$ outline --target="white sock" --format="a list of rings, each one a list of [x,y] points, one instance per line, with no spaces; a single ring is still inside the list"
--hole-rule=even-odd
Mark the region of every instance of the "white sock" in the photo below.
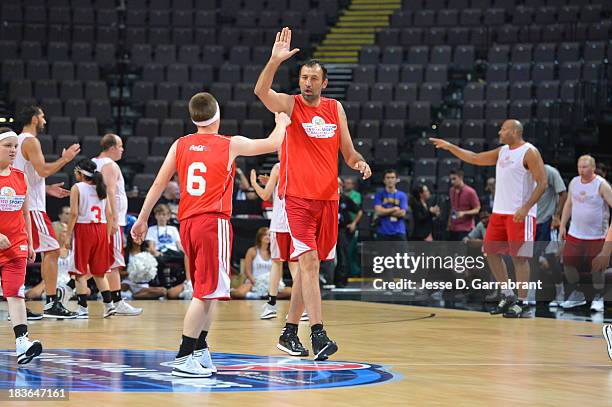
[[[564,287],[563,283],[558,283],[560,284],[555,284],[555,287],[557,296],[564,294]]]
[[[504,296],[509,297],[515,297],[515,294],[513,290],[506,288],[507,289],[502,289],[501,292]]]

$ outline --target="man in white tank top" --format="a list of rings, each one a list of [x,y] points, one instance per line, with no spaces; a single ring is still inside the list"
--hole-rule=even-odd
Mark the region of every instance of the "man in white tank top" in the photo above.
[[[276,299],[282,274],[283,262],[287,261],[293,281],[288,315],[286,324],[282,331],[277,348],[293,356],[308,356],[308,351],[301,343],[297,334],[299,321],[309,319],[304,310],[304,306],[298,262],[289,261],[292,246],[287,219],[284,200],[280,199],[278,193],[278,186],[280,163],[276,163],[272,169],[269,177],[265,183],[264,189],[257,182],[257,175],[255,170],[251,171],[250,178],[251,184],[261,199],[268,200],[273,199],[273,209],[270,227],[270,247],[272,262],[272,268],[270,273],[269,290],[269,299],[264,305],[260,319],[271,319],[277,317]],[[278,154],[280,160],[280,150]]]
[[[142,308],[135,308],[121,298],[121,282],[119,270],[126,266],[123,251],[124,234],[128,205],[128,200],[126,194],[124,178],[116,161],[120,161],[124,150],[122,140],[118,135],[108,133],[101,138],[101,153],[91,160],[97,165],[97,170],[101,172],[107,188],[108,200],[113,218],[113,223],[116,227],[112,229],[112,244],[113,261],[111,272],[107,274],[113,302],[116,308],[116,315],[134,316],[142,313]]]
[[[573,178],[569,185],[569,196],[563,208],[559,233],[560,239],[565,240],[565,244],[563,252],[563,264],[568,283],[574,288],[567,300],[560,305],[565,309],[573,308],[587,304],[584,294],[576,288],[580,280],[579,271],[584,264],[583,271],[592,271],[592,278],[595,294],[591,304],[591,310],[595,312],[604,312],[605,275],[598,271],[594,271],[591,266],[594,259],[602,250],[607,231],[610,223],[610,206],[612,206],[612,189],[606,180],[600,176],[595,174],[596,164],[595,159],[589,155],[583,155],[578,160],[577,166],[579,175]],[[566,230],[567,222],[571,219],[569,231]]]
[[[501,147],[489,151],[478,153],[463,149],[441,139],[429,138],[436,148],[447,150],[462,160],[470,164],[482,166],[496,165],[496,186],[493,208],[482,249],[487,255],[489,266],[497,281],[502,283],[508,281],[507,271],[501,255],[510,254],[515,268],[517,283],[524,283],[518,286],[518,302],[513,290],[509,288],[502,289],[502,298],[491,314],[502,314],[506,318],[532,317],[527,300],[529,276],[530,272],[529,259],[533,254],[533,243],[535,235],[537,203],[547,187],[547,177],[543,161],[539,152],[535,147],[523,139],[523,125],[517,120],[505,120],[499,133]]]
[[[76,318],[76,314],[67,310],[59,300],[56,292],[58,271],[59,245],[50,220],[46,212],[46,194],[59,198],[69,197],[69,191],[61,188],[61,184],[45,186],[45,179],[61,170],[67,164],[73,160],[80,151],[80,145],[73,144],[62,152],[62,156],[57,161],[46,163],[40,143],[36,136],[43,130],[46,123],[44,113],[39,106],[25,106],[19,114],[18,120],[23,124],[23,131],[18,137],[17,155],[14,163],[14,167],[25,172],[28,181],[29,199],[30,204],[29,208],[32,220],[32,229],[35,251],[42,254],[41,274],[45,285],[47,303],[44,308],[43,316],[47,318],[64,319]]]

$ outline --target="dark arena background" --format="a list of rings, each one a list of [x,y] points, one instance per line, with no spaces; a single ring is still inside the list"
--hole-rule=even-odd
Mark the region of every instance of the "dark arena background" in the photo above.
[[[35,127],[45,163],[61,163],[44,175],[46,185],[69,190],[77,181],[76,162],[100,155],[102,136],[116,133],[124,147],[118,161],[129,203],[119,250],[125,254],[126,267],[120,267],[122,301],[132,312],[103,319],[102,294],[92,278],[88,282],[89,317],[57,319],[43,307],[51,299],[44,286],[41,255],[27,265],[25,285],[29,338],[42,341],[43,352],[27,364],[18,364],[7,299],[0,296],[0,406],[34,405],[43,400],[53,405],[106,406],[266,405],[307,406],[540,406],[611,405],[612,381],[612,270],[603,240],[610,224],[612,136],[612,2],[603,0],[2,0],[0,8],[0,125],[19,134]],[[321,261],[319,279],[324,326],[339,348],[328,360],[290,356],[277,348],[290,303],[292,276],[285,263],[277,297],[268,293],[271,260],[269,231],[273,197],[263,201],[252,181],[263,187],[279,158],[276,153],[237,158],[232,197],[233,239],[229,266],[232,301],[219,301],[207,341],[217,373],[203,379],[171,375],[185,315],[193,295],[177,213],[183,192],[180,178],[173,177],[148,221],[150,246],[140,248],[129,234],[170,148],[178,138],[197,132],[188,108],[191,97],[205,91],[216,97],[222,114],[218,134],[263,140],[275,129],[275,119],[254,88],[284,27],[291,29],[290,49],[300,50],[278,66],[271,88],[276,92],[307,97],[311,78],[303,77],[302,65],[315,58],[314,71],[327,73],[321,96],[341,102],[353,144],[373,173],[367,180],[338,154],[340,206],[335,260]],[[548,185],[538,204],[537,224],[518,239],[535,241],[534,253],[522,266],[508,255],[498,256],[509,281],[517,281],[526,263],[531,290],[498,285],[481,248],[497,211],[493,200],[522,195],[507,178],[496,180],[506,164],[496,156],[485,164],[456,151],[487,152],[509,143],[505,137],[520,137],[534,146],[545,167],[518,164],[517,169]],[[84,303],[68,273],[70,198],[47,191],[46,210],[52,225],[31,218],[37,228],[53,227],[60,243],[58,301],[73,312]],[[597,237],[578,238],[588,248],[568,253],[580,218],[596,219]],[[153,273],[140,282],[128,264],[143,250],[155,257]],[[424,259],[430,255],[453,261],[410,269],[405,256]],[[307,315],[299,324],[299,338],[307,349],[312,349]],[[298,128],[322,131],[337,128],[318,117]],[[291,158],[317,177],[315,164],[300,156]],[[75,158],[61,162],[66,150],[76,143],[81,147]],[[36,123],[22,113],[35,106]],[[515,306],[521,318],[503,318]],[[590,199],[585,184],[598,182]],[[603,268],[595,270],[594,262],[606,258]]]

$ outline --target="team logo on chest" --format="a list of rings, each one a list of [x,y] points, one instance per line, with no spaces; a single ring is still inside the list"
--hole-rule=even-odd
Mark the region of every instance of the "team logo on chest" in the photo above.
[[[191,145],[189,148],[190,151],[194,151],[199,152],[208,151],[208,147],[203,145]]]
[[[301,123],[304,129],[306,134],[310,137],[315,138],[330,138],[334,136],[337,128],[337,124],[327,124],[321,116],[315,116],[310,123]]]
[[[511,156],[507,155],[506,156],[499,160],[498,163],[500,167],[505,168],[506,168],[514,164],[514,160],[511,160]]]
[[[17,195],[16,191],[10,186],[5,186],[0,189],[0,210],[5,211],[15,211],[21,209],[22,206],[25,199],[25,195]]]

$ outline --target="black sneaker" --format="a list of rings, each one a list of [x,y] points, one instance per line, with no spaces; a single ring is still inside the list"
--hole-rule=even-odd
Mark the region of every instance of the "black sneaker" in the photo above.
[[[36,320],[40,320],[44,317],[43,316],[42,314],[35,313],[30,310],[27,308],[26,307],[27,315],[27,320],[31,320],[29,321]],[[11,320],[10,315],[7,318],[9,322]]]
[[[515,304],[517,298],[513,297],[509,297],[503,296],[502,297],[498,304],[490,312],[491,315],[495,315],[504,314],[511,306]]]
[[[315,361],[322,361],[328,359],[328,357],[337,352],[338,348],[337,344],[328,338],[325,330],[315,332],[311,333],[312,347]]]
[[[56,302],[46,304],[43,313],[44,318],[67,319],[74,319],[78,314],[70,311],[65,308],[59,301],[54,301]]]
[[[533,316],[531,311],[531,307],[527,304],[523,305],[517,302],[513,303],[503,315],[504,318],[532,318]]]
[[[309,352],[301,343],[297,334],[297,332],[283,328],[277,347],[278,349],[283,351],[292,356],[308,356]]]

